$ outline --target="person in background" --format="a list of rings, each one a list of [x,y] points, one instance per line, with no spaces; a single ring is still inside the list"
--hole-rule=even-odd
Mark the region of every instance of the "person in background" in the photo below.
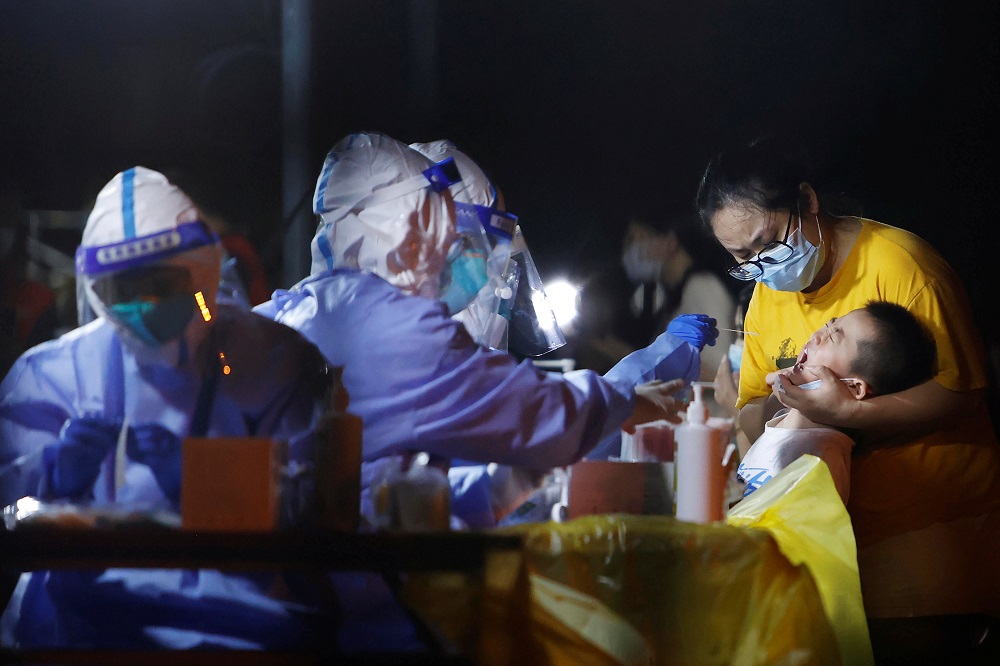
[[[855,399],[862,400],[906,390],[932,377],[935,353],[933,340],[914,315],[899,305],[883,301],[870,301],[865,307],[832,319],[812,335],[799,355],[810,362],[798,362],[790,368],[775,372],[769,380],[773,383],[780,376],[789,383],[802,389],[815,390],[823,381],[812,369],[817,366],[827,367],[850,390]],[[744,497],[750,494],[803,454],[815,455],[827,463],[840,496],[846,505],[850,491],[850,461],[854,443],[849,433],[811,421],[796,408],[779,410],[741,462],[738,473],[746,484]]]
[[[622,256],[622,265],[631,284],[635,287],[629,302],[629,308],[640,337],[637,346],[641,346],[665,330],[666,324],[679,314],[687,312],[703,312],[721,322],[732,321],[735,305],[733,297],[720,275],[721,271],[714,270],[709,240],[703,232],[694,215],[667,215],[653,208],[633,215],[628,224]],[[721,359],[725,356],[735,334],[729,331],[721,331],[717,343],[702,350],[701,380],[711,381]]]
[[[721,358],[714,382],[715,386],[714,401],[722,410],[724,416],[734,420],[734,433],[740,457],[745,456],[750,444],[738,421],[739,411],[736,406],[738,398],[739,377],[741,368],[745,334],[737,333],[734,342],[732,342],[726,355]],[[734,329],[744,331],[745,314],[754,289],[753,285],[746,285],[738,292],[733,322]]]
[[[670,213],[651,205],[639,208],[629,217],[618,266],[602,271],[599,278],[588,281],[581,298],[615,302],[608,304],[597,303],[581,305],[585,329],[580,356],[590,367],[608,367],[634,350],[644,346],[665,330],[667,323],[683,312],[702,312],[722,323],[732,321],[735,305],[733,297],[722,278],[723,261],[693,214]],[[711,381],[735,334],[721,330],[716,345],[704,347],[701,356],[701,380]]]
[[[185,437],[254,436],[285,440],[290,460],[311,461],[312,431],[320,404],[325,363],[317,349],[296,332],[237,306],[217,304],[221,246],[189,197],[157,172],[137,166],[115,176],[99,193],[76,255],[77,276],[97,317],[90,323],[24,352],[0,385],[0,501],[4,506],[26,495],[89,505],[179,511],[181,480],[181,442]],[[31,648],[79,647],[292,649],[316,645],[313,622],[322,618],[319,601],[272,594],[284,584],[277,575],[229,574],[211,570],[108,569],[103,571],[40,571],[23,575],[3,617],[3,644]]]
[[[923,663],[927,658],[948,660],[967,647],[962,633],[984,628],[1000,604],[996,567],[990,564],[1000,559],[998,512],[1000,508],[1000,451],[984,400],[987,382],[983,350],[962,283],[941,255],[913,233],[868,219],[838,215],[807,170],[771,138],[718,154],[704,170],[696,200],[702,219],[734,260],[730,276],[757,283],[746,317],[746,330],[759,334],[746,337],[740,379],[740,424],[753,441],[781,406],[795,408],[813,422],[857,432],[857,443],[852,460],[849,510],[856,536],[862,589],[876,655]],[[910,310],[933,335],[938,355],[935,377],[898,393],[859,400],[830,370],[819,365],[820,388],[809,391],[792,385],[779,376],[769,385],[771,373],[811,360],[801,352],[812,334],[833,316],[859,308],[872,299],[894,302]]]
[[[462,310],[488,281],[489,264],[475,251],[472,237],[457,236],[452,188],[459,180],[447,161],[436,164],[405,144],[377,132],[346,136],[331,149],[318,179],[313,205],[321,220],[312,244],[312,275],[290,289],[276,291],[272,299],[254,310],[298,330],[318,345],[330,364],[343,367],[343,383],[350,397],[351,411],[363,418],[363,505],[366,516],[375,514],[368,491],[400,455],[423,451],[441,458],[520,466],[540,472],[572,463],[606,437],[625,427],[674,415],[678,406],[671,397],[682,383],[657,381],[697,373],[699,346],[715,339],[714,320],[694,316],[681,327],[686,340],[666,333],[604,377],[588,370],[561,374],[541,372],[532,363],[477,345],[453,315]]]

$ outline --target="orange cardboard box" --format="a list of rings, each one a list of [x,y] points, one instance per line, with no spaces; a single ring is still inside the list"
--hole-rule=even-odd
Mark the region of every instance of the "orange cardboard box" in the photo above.
[[[571,519],[586,515],[614,513],[668,515],[673,513],[672,479],[673,473],[673,463],[644,462],[582,461],[569,467],[568,517]]]
[[[265,531],[277,529],[279,520],[280,472],[284,459],[285,447],[283,442],[269,438],[247,437],[224,437],[220,438],[185,438],[183,445],[183,457],[181,499],[181,520],[183,529],[213,531]]]

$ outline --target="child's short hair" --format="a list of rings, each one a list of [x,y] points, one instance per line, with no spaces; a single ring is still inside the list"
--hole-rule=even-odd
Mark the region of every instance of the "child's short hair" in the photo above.
[[[936,347],[932,336],[916,317],[903,306],[886,301],[870,300],[863,309],[874,319],[877,334],[872,339],[859,341],[857,358],[851,365],[851,373],[867,381],[874,394],[881,395],[893,393],[911,388],[933,377],[936,360]]]

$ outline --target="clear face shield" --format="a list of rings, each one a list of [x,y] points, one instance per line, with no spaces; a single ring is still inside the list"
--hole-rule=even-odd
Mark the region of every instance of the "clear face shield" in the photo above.
[[[466,308],[454,316],[461,321],[478,344],[494,349],[506,350],[506,338],[507,320],[500,316],[499,311],[503,300],[512,296],[507,280],[512,236],[517,222],[516,216],[494,208],[475,204],[456,202],[455,206],[459,229],[466,228],[478,228],[487,242],[486,280]]]
[[[197,289],[191,268],[179,260],[180,256],[218,243],[216,236],[201,222],[183,224],[174,229],[148,236],[102,246],[80,247],[76,254],[78,282],[83,284],[88,295],[87,300],[97,314],[110,320],[148,347],[158,347],[181,336],[196,313],[209,318],[206,295]]]
[[[493,249],[484,227],[479,218],[474,205],[455,202],[457,237],[449,251],[445,267],[441,274],[439,299],[446,304],[450,315],[456,315],[478,300],[481,294],[486,295],[490,292],[489,285],[499,279],[499,274],[493,255]]]
[[[547,353],[565,345],[567,340],[557,322],[553,308],[545,293],[543,284],[519,226],[517,226],[511,244],[510,263],[506,276],[506,283],[512,295],[501,302],[500,315],[509,321],[507,340],[508,350],[519,355],[533,357]]]

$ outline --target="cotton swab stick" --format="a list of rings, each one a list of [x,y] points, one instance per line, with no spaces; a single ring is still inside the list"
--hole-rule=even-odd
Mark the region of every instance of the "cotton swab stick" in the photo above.
[[[125,415],[123,421],[116,448],[114,463],[114,488],[116,496],[118,489],[124,486],[127,461],[126,447],[127,445],[129,425],[128,417]]]
[[[722,327],[715,327],[721,331],[727,331],[739,333],[742,333],[746,335],[760,335],[756,332],[753,332],[734,329]]]

